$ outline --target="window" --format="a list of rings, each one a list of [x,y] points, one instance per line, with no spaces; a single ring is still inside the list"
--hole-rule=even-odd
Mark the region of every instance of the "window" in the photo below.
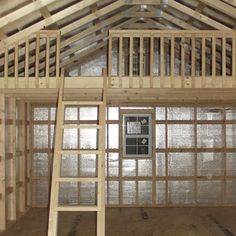
[[[123,117],[123,150],[123,156],[126,157],[151,157],[151,148],[152,144],[151,131],[151,114],[124,114]]]

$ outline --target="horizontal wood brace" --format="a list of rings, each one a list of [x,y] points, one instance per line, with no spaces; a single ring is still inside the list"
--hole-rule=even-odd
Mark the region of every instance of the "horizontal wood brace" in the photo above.
[[[156,177],[150,176],[143,177],[141,176],[137,177],[133,176],[123,176],[120,178],[116,176],[115,177],[111,176],[106,177],[106,180],[109,181],[149,181],[153,181],[153,177],[155,180],[156,181],[180,181],[178,180],[187,181],[193,181],[197,179],[199,181],[210,181],[219,180],[224,181],[225,179],[230,180],[235,180],[236,178],[236,176],[216,176],[212,175],[206,176],[197,176],[193,175],[191,176],[154,176]]]
[[[236,152],[236,148],[227,148],[223,147],[219,148],[196,148],[192,147],[194,148],[157,148],[156,151],[158,153],[166,153],[175,152],[179,153],[184,152],[194,152],[196,151],[197,153],[206,152]]]
[[[95,129],[93,128],[101,129],[102,127],[101,125],[93,124],[78,124],[80,125],[74,124],[65,124],[61,126],[61,128],[66,129],[71,129],[75,128],[80,129],[86,128],[87,129]]]
[[[6,119],[5,122],[6,125],[11,125],[15,124],[15,120],[11,119]]]
[[[85,178],[81,177],[79,178],[73,177],[61,177],[56,179],[58,180],[56,181],[61,182],[97,182],[100,180],[96,177],[92,177],[94,178],[90,177],[91,178],[83,177]]]
[[[157,119],[156,124],[185,124],[183,125],[188,124],[192,124],[193,126],[196,122],[197,125],[208,124],[212,125],[217,124],[236,124],[236,121],[234,120],[225,120],[227,121],[221,120],[165,120],[167,121],[163,120],[158,120]]]
[[[62,104],[65,105],[80,105],[87,106],[85,105],[89,106],[93,106],[91,105],[98,106],[103,104],[103,102],[101,101],[62,101]]]
[[[23,187],[23,181],[17,181],[16,186],[19,187]]]
[[[6,153],[5,157],[6,155],[6,160],[10,160],[13,159],[14,155],[13,153]]]
[[[50,179],[50,177],[48,176],[33,176],[32,181],[39,181],[37,180],[45,181],[49,181]]]
[[[7,125],[12,125],[14,124],[19,125],[25,125],[25,123],[27,123],[22,120],[7,119],[5,121],[6,126]],[[2,119],[0,119],[0,124],[2,124]]]
[[[57,152],[59,153],[57,154],[62,154],[60,155],[67,154],[95,154],[97,155],[102,154],[102,151],[96,150],[62,150]]]
[[[6,190],[6,195],[8,195],[12,193],[13,191],[13,187],[7,187]]]
[[[56,209],[56,211],[76,211],[80,212],[78,211],[84,212],[88,211],[95,212],[100,211],[99,207],[97,206],[58,206]]]
[[[16,152],[16,156],[18,156],[18,157],[23,155],[24,153],[24,151],[18,150]]]

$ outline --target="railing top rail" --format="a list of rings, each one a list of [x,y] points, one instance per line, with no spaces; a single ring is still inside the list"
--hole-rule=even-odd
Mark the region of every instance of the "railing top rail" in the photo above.
[[[199,33],[206,34],[218,34],[231,33],[235,33],[236,31],[236,30],[225,30],[221,31],[217,30],[118,30],[112,29],[114,30],[109,30],[110,35],[111,34],[115,33],[139,33],[143,34],[148,33],[153,33],[166,34],[164,33],[171,34],[181,33],[184,34],[196,34],[194,33],[201,34]]]

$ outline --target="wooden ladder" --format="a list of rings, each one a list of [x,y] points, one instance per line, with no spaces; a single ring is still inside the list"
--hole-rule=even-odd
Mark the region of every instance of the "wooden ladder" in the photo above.
[[[97,223],[96,236],[105,236],[105,135],[106,113],[106,86],[107,88],[106,73],[104,69],[104,77],[102,95],[102,101],[63,101],[64,79],[62,80],[59,93],[56,128],[55,133],[55,143],[53,165],[51,185],[51,192],[50,207],[48,227],[48,236],[57,236],[58,232],[58,213],[64,211],[93,212],[97,212]],[[59,194],[60,184],[61,182],[78,183],[87,183],[91,182],[97,184],[96,199],[96,205],[73,205],[71,206],[59,205]],[[78,155],[87,154],[96,154],[98,159],[97,162],[97,173],[96,177],[61,177],[61,162],[63,154],[74,154]],[[74,128],[80,129],[85,128],[96,128],[98,136],[98,148],[95,150],[85,150],[81,149],[71,150],[63,150],[63,129]],[[98,107],[98,124],[64,124],[65,106],[94,106]]]

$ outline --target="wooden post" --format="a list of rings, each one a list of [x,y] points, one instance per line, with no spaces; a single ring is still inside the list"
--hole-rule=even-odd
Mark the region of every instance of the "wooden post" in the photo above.
[[[172,35],[171,40],[171,88],[174,88],[174,84],[175,80],[174,78],[175,70],[175,39],[174,35]]]
[[[15,52],[14,56],[15,58],[14,62],[15,66],[15,70],[14,75],[15,73],[15,88],[18,88],[19,84],[18,70],[19,66],[18,65],[18,61],[19,49],[18,42],[16,42],[15,45]]]
[[[0,94],[0,140],[0,192],[1,196],[0,201],[0,231],[5,230],[6,228],[6,179],[5,160],[5,96],[4,94]]]
[[[98,162],[98,179],[99,177],[99,172],[100,174],[100,178],[98,181],[98,187],[99,185],[99,181],[101,186],[100,191],[100,197],[99,195],[97,196],[102,198],[101,199],[97,199],[98,203],[100,202],[101,206],[100,205],[101,209],[97,214],[97,236],[105,236],[105,137],[106,117],[106,106],[107,86],[107,71],[103,69],[103,79],[104,77],[103,84],[103,103],[99,108],[99,124],[102,128],[99,131],[99,136],[100,134],[99,141],[99,150],[101,150],[101,154],[97,157],[101,159]]]
[[[140,43],[139,47],[140,45],[139,52],[140,50],[139,65],[139,87],[142,88],[143,88],[143,62],[144,64],[143,57],[143,46],[144,48],[143,40],[143,36],[141,33],[140,38]]]
[[[196,87],[195,82],[196,82],[195,79],[195,64],[196,52],[195,48],[196,49],[195,39],[195,35],[193,34],[191,38],[192,47],[191,52],[191,70],[192,84],[192,88],[195,88]]]
[[[112,36],[110,33],[109,38],[109,44],[108,51],[109,49],[108,56],[108,88],[111,88],[112,86],[111,82],[112,70]]]
[[[233,84],[232,82],[233,87],[236,87],[236,34],[234,31],[232,38],[232,63],[231,68],[232,66],[232,74]]]
[[[213,34],[212,41],[212,86],[213,88],[216,81],[216,39],[215,34]]]
[[[7,160],[9,163],[9,169],[6,171],[9,171],[7,180],[8,186],[11,190],[8,196],[7,197],[7,219],[13,221],[11,220],[16,220],[16,99],[12,97],[8,99],[8,117],[7,117],[11,122],[8,127],[8,133],[9,139],[8,137],[7,153],[11,154],[12,158]]]
[[[19,105],[19,109],[18,118],[20,122],[19,127],[18,138],[20,139],[18,140],[19,146],[19,150],[21,154],[22,155],[18,157],[19,159],[19,180],[21,184],[19,187],[19,211],[21,212],[25,212],[26,208],[26,201],[25,197],[26,191],[26,164],[25,139],[26,134],[25,129],[26,114],[25,103],[24,101],[20,101],[18,105]]]
[[[49,88],[49,78],[50,62],[50,39],[49,35],[47,35],[46,40],[46,74],[45,72],[46,80],[46,88]]]
[[[61,37],[60,33],[58,33],[57,38],[57,43],[56,41],[57,46],[56,51],[56,88],[59,88],[59,84],[60,70],[60,37]]]
[[[8,48],[5,48],[4,63],[4,87],[7,88],[8,88]]]
[[[164,53],[164,38],[163,34],[161,34],[160,41],[160,87],[163,88],[164,86],[164,82],[165,68]]]
[[[226,36],[224,33],[222,36],[222,78],[221,85],[223,89],[224,86],[224,82],[226,78]]]
[[[26,82],[25,80],[26,86],[26,88],[29,88],[29,38],[27,38],[25,42],[25,76]]]
[[[36,33],[36,43],[35,50],[36,50],[35,54],[36,52],[35,57],[35,78],[36,88],[40,87],[39,86],[39,61],[40,45],[40,40],[39,33]]]
[[[129,48],[130,46],[130,50],[129,53],[130,51],[129,60],[129,88],[132,88],[133,86],[133,44],[134,46],[133,41],[133,35],[131,32],[130,39],[130,43]]]
[[[185,86],[185,37],[182,37],[181,40],[181,88],[184,88]]]
[[[27,196],[26,198],[27,206],[30,207],[32,206],[32,173],[31,169],[32,167],[31,163],[32,153],[32,141],[31,137],[32,137],[33,128],[31,114],[31,105],[28,101],[27,106],[27,162],[26,164],[27,168],[26,172],[27,178]]]
[[[202,88],[205,88],[206,84],[205,70],[206,68],[206,55],[205,40],[205,36],[203,33],[202,38]]]
[[[119,88],[122,88],[122,75],[123,67],[122,63],[123,53],[123,39],[122,35],[120,35],[119,40],[119,53],[118,68],[119,84]]]
[[[151,35],[150,42],[150,88],[153,88],[153,73],[154,57],[154,37],[155,36]]]

